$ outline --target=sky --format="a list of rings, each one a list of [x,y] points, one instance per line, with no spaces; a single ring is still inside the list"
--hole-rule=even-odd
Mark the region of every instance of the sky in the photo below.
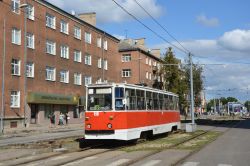
[[[74,11],[77,13],[92,12],[96,12],[97,18],[97,27],[120,39],[129,38],[146,38],[146,45],[150,48],[160,48],[163,54],[166,52],[166,48],[170,46],[169,42],[177,47],[172,46],[176,57],[183,61],[187,58],[187,54],[179,50],[180,44],[193,54],[194,63],[202,65],[204,69],[203,73],[205,93],[207,99],[233,96],[241,101],[250,100],[250,12],[249,8],[250,4],[250,0],[135,0],[116,0],[116,2],[133,15],[145,25],[155,32],[154,33],[145,27],[125,12],[116,4],[111,0],[47,0],[51,3],[69,12]],[[151,19],[151,17],[139,6],[141,6],[157,20],[167,31],[165,31]]]

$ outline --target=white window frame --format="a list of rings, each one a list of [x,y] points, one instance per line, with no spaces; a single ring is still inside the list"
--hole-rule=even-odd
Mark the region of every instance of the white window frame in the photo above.
[[[67,70],[61,70],[60,73],[60,82],[65,83],[69,83],[69,71]]]
[[[131,54],[123,54],[122,57],[122,62],[130,62],[132,59]]]
[[[27,18],[34,21],[35,17],[34,16],[34,6],[30,4],[28,4],[27,9]]]
[[[27,62],[26,67],[26,77],[33,78],[34,78],[34,63],[32,62]]]
[[[20,0],[12,0],[11,3],[11,8],[12,12],[17,13],[15,14],[20,14]]]
[[[74,50],[74,61],[77,62],[81,63],[82,61],[82,52],[78,50]]]
[[[48,13],[46,13],[46,26],[53,29],[56,29],[56,17]]]
[[[90,54],[86,54],[85,57],[85,64],[91,66],[92,64],[92,58]]]
[[[90,76],[85,76],[85,81],[84,79],[85,83],[85,86],[91,84],[92,84],[92,77]]]
[[[63,20],[61,20],[60,25],[60,32],[68,35],[69,33],[69,26],[68,22],[67,22]]]
[[[152,65],[151,60],[150,58],[149,60],[149,66],[151,66]]]
[[[148,64],[148,58],[146,58],[146,62],[144,63]]]
[[[82,77],[81,73],[74,73],[74,84],[77,85],[82,85]]]
[[[146,79],[148,79],[149,75],[147,71],[146,74]]]
[[[102,47],[102,39],[103,38],[99,37],[97,39],[97,47],[100,48]]]
[[[61,51],[61,55],[60,53],[61,58],[69,59],[69,47],[66,45],[61,45],[60,49]]]
[[[56,69],[54,67],[46,66],[46,80],[49,81],[56,81]]]
[[[153,79],[152,78],[152,74],[150,72],[149,74],[149,80]]]
[[[103,43],[104,50],[108,50],[108,43],[106,39]]]
[[[108,70],[108,62],[109,61],[105,60],[103,62],[103,68],[106,70]]]
[[[89,44],[91,44],[91,36],[92,36],[90,32],[85,32],[85,42]]]
[[[102,68],[102,58],[99,58],[98,61],[98,68]]]
[[[20,91],[11,91],[11,92],[10,107],[13,108],[20,108]]]
[[[21,30],[14,27],[13,29],[12,27],[12,43],[14,44],[21,45]]]
[[[11,71],[12,75],[19,76],[20,76],[21,72],[20,74],[21,68],[21,61],[17,59],[12,59],[11,64]]]
[[[131,69],[123,69],[122,72],[122,77],[131,77],[132,71],[131,73]]]
[[[74,37],[77,39],[81,40],[81,28],[77,26],[74,26]]]
[[[46,40],[46,53],[53,55],[56,55],[56,43],[52,41],[48,40]]]
[[[27,37],[26,35],[27,41],[27,48],[35,49],[35,39],[34,34],[30,33],[27,33]]]

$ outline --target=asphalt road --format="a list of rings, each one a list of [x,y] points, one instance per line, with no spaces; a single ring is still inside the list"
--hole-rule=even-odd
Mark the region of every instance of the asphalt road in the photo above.
[[[198,152],[188,158],[181,164],[179,165],[184,166],[250,166],[250,120],[243,120],[236,126],[230,129],[221,136],[215,141],[208,145],[204,148]]]

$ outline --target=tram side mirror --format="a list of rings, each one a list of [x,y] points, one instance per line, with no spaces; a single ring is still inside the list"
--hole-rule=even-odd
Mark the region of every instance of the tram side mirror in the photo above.
[[[126,103],[126,99],[121,100],[124,102],[122,103],[126,105],[127,101]]]

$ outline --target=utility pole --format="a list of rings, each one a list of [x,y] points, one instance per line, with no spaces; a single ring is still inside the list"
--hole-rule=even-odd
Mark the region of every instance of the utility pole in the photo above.
[[[192,132],[196,131],[196,125],[194,119],[194,102],[193,87],[193,66],[192,57],[191,53],[189,53],[189,57],[190,69],[190,93],[191,105],[190,103],[191,115],[192,123],[190,124],[186,124],[186,132]]]

